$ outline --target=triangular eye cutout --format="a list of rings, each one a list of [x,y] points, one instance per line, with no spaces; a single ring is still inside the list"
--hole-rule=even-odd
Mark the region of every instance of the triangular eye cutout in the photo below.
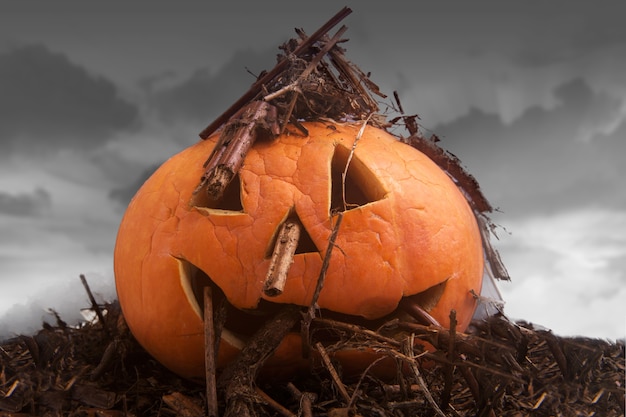
[[[342,212],[377,201],[383,198],[385,194],[385,190],[370,169],[357,157],[354,152],[350,158],[350,150],[342,145],[338,144],[335,148],[331,165],[331,176],[332,180],[331,199],[330,209],[331,213]],[[345,181],[343,180],[344,172],[346,172]]]
[[[241,181],[239,176],[237,173],[232,179],[224,191],[222,198],[216,201],[209,198],[207,192],[206,187],[203,187],[194,194],[191,201],[192,206],[226,211],[243,212],[243,206],[241,200]]]
[[[306,228],[302,227],[301,230],[298,245],[296,248],[295,254],[308,253],[315,252],[319,252],[318,248],[317,248],[306,229]]]

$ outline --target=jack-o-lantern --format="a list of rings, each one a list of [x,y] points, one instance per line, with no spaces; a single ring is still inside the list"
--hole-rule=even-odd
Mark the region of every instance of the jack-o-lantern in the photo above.
[[[157,360],[184,377],[204,376],[204,347],[202,313],[202,288],[208,284],[220,289],[230,304],[243,313],[233,321],[249,321],[258,305],[294,304],[304,306],[310,305],[338,210],[344,213],[317,305],[324,310],[373,320],[394,312],[402,298],[422,293],[422,307],[444,326],[448,326],[450,309],[456,310],[459,330],[467,328],[476,303],[471,291],[480,292],[483,269],[483,252],[479,229],[469,204],[448,175],[422,153],[380,129],[367,126],[359,137],[360,123],[307,122],[308,136],[288,132],[272,140],[257,142],[246,155],[243,165],[220,201],[212,201],[203,193],[193,193],[204,171],[203,164],[213,148],[218,136],[202,141],[169,159],[147,180],[131,202],[120,225],[115,251],[115,272],[118,295],[126,319],[134,336]],[[278,231],[287,220],[300,223],[302,232],[281,294],[269,297],[263,289]],[[230,361],[243,345],[242,338],[227,325],[222,334],[217,360],[218,367]],[[298,362],[299,333],[288,336],[276,352],[272,361]]]

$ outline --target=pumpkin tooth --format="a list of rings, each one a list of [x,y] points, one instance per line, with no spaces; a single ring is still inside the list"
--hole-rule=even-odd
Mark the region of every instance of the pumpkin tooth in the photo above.
[[[246,343],[245,338],[241,337],[228,329],[224,328],[221,332],[220,336],[222,340],[223,340],[235,348],[241,350],[245,347]]]
[[[204,316],[196,295],[195,287],[197,283],[197,274],[199,270],[196,266],[185,260],[176,258],[178,262],[180,283],[189,304],[197,315],[200,317]]]
[[[399,302],[399,308],[418,321],[427,325],[442,326],[434,317],[429,314],[429,311],[436,306],[444,292],[448,279],[447,279],[442,282],[431,287],[417,294],[405,297]]]

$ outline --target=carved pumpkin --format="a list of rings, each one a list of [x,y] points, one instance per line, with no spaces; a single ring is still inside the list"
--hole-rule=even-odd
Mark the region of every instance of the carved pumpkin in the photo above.
[[[342,175],[361,124],[305,123],[310,135],[285,134],[272,141],[256,142],[221,201],[211,202],[203,193],[193,194],[204,171],[203,164],[215,144],[216,136],[198,143],[169,159],[147,180],[131,202],[120,225],[115,251],[115,272],[118,295],[126,319],[136,339],[160,362],[183,377],[204,376],[203,333],[201,297],[203,285],[216,285],[236,309],[253,312],[261,303],[288,303],[309,306],[333,226],[333,213],[342,208]],[[347,205],[318,304],[321,309],[375,320],[394,311],[403,297],[423,293],[423,307],[442,324],[447,326],[450,309],[456,309],[459,331],[467,328],[476,304],[470,290],[480,292],[483,269],[483,253],[478,224],[465,198],[445,172],[423,154],[380,129],[367,126],[354,149],[344,183]],[[282,294],[271,298],[264,294],[263,288],[277,231],[288,218],[301,222],[303,230]],[[287,367],[301,363],[298,334],[289,335],[271,360]],[[242,340],[226,329],[223,333],[217,360],[219,367],[230,361],[242,346]]]

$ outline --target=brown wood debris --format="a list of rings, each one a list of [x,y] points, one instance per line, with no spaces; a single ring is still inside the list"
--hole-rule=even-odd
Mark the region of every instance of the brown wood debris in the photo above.
[[[624,416],[625,345],[623,340],[614,342],[580,337],[564,338],[526,323],[514,323],[503,317],[492,317],[487,321],[476,323],[464,334],[434,326],[390,320],[374,329],[336,319],[316,318],[311,322],[312,348],[327,359],[313,362],[311,372],[288,380],[256,379],[262,361],[255,355],[268,353],[266,344],[253,343],[239,362],[219,375],[218,415],[239,410],[229,408],[229,402],[245,401],[244,413],[261,416],[333,415],[392,416],[405,415],[492,416],[575,416],[579,415]],[[205,384],[180,379],[151,358],[132,337],[116,304],[100,307],[107,323],[107,334],[100,320],[74,329],[60,322],[55,326],[46,325],[34,336],[19,336],[0,344],[0,416],[208,416]],[[390,373],[396,377],[380,379],[369,371],[359,375],[345,375],[333,358],[338,351],[371,348],[394,360],[391,367],[406,371]],[[259,332],[257,339],[281,341],[281,334],[302,318],[302,309],[286,306],[264,331]],[[428,342],[438,349],[434,352],[425,351],[418,341]],[[413,342],[396,338],[399,331],[411,336]],[[246,380],[244,384],[236,383],[233,374]],[[250,387],[250,391],[240,392],[242,386]]]

